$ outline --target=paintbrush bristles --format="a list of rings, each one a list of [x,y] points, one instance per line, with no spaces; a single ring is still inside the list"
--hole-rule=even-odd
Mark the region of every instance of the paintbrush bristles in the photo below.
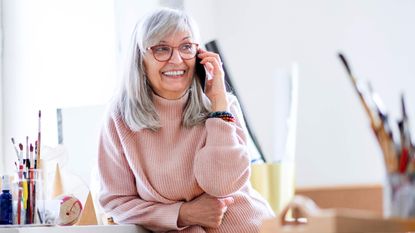
[[[35,167],[40,168],[40,163],[41,157],[39,156],[41,156],[40,152],[41,148],[41,110],[39,110],[39,112],[38,117],[39,115],[38,122],[38,136],[37,145],[38,143],[37,152],[37,166]]]
[[[352,73],[349,65],[346,59],[342,53],[338,53],[338,55],[345,67],[349,75],[352,76]]]
[[[17,154],[18,152],[18,150],[16,146],[14,138],[12,136],[11,140],[13,145],[16,152]]]
[[[19,143],[19,147],[20,151],[18,155],[19,163],[19,165],[22,165],[23,163],[23,144],[21,143]]]
[[[30,155],[30,159],[29,157],[30,161],[30,168],[34,168],[34,162],[33,151],[34,149],[32,143],[30,143],[29,150],[30,148],[30,153],[29,153]]]
[[[12,137],[11,139],[15,152],[18,159],[19,159],[19,154],[17,146],[16,146],[14,138]]]
[[[39,110],[38,115],[38,132],[37,139],[34,144],[30,143],[29,142],[29,136],[25,136],[26,141],[17,145],[15,139],[11,136],[11,141],[12,143],[18,160],[19,166],[23,166],[24,163],[29,169],[29,164],[32,169],[34,165],[36,169],[40,167],[40,160],[41,138],[41,110]],[[24,158],[24,150],[26,150],[26,155]],[[25,147],[24,145],[23,143],[25,143]]]
[[[30,137],[26,136],[26,159],[30,158],[29,157],[29,138]]]
[[[407,119],[407,112],[406,114],[407,110],[406,112],[405,101],[404,95],[402,92],[401,97],[401,101],[402,117],[403,119]]]

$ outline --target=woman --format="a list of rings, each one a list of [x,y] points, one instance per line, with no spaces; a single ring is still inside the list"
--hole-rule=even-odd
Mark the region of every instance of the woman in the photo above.
[[[250,166],[244,124],[239,105],[235,97],[226,92],[224,81],[224,73],[219,55],[200,48],[198,30],[192,19],[181,11],[169,9],[161,9],[149,15],[139,24],[134,33],[130,59],[124,77],[124,82],[105,123],[100,137],[99,156],[99,167],[101,182],[100,202],[106,211],[116,222],[138,224],[153,231],[212,232],[258,232],[262,220],[274,216],[269,206],[249,185]],[[197,57],[211,78],[206,79],[205,90],[201,88],[200,79],[195,73]]]

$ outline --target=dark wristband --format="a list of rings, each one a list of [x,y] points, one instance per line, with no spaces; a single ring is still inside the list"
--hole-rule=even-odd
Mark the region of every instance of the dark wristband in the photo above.
[[[230,122],[236,122],[236,120],[232,113],[224,111],[215,111],[217,112],[212,112],[208,114],[208,118],[220,118],[225,121]]]

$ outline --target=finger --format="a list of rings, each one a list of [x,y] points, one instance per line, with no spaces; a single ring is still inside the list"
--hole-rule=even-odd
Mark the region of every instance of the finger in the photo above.
[[[210,63],[206,63],[205,65],[207,73],[206,71],[206,77],[208,81],[212,80],[213,78],[213,76],[212,76],[214,68],[212,64]]]
[[[214,68],[212,64],[209,62],[205,64],[206,68],[208,72],[212,72]]]
[[[208,56],[212,56],[217,58],[220,59],[220,55],[219,54],[212,51],[208,51],[203,49],[198,49],[197,54],[198,57],[202,59],[203,58]]]
[[[222,67],[222,63],[220,61],[213,57],[207,57],[203,59],[200,63],[204,65],[207,65],[208,63],[212,64],[214,68],[220,70]]]
[[[198,55],[208,52],[208,51],[204,49],[199,47],[198,50]]]
[[[221,61],[221,59],[219,55],[219,54],[213,52],[207,51],[202,51],[204,52],[200,52],[198,55],[199,58],[202,59],[208,57],[214,57],[220,61]]]
[[[199,50],[198,56],[201,58],[209,56],[213,56],[215,57],[220,58],[219,54],[214,52],[203,50]]]

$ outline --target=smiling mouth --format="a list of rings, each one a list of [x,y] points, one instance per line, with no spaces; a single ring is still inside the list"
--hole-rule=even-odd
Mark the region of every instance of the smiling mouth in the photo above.
[[[162,72],[163,75],[170,77],[175,77],[182,76],[186,73],[185,72],[184,70],[181,70],[177,71],[170,71]]]

